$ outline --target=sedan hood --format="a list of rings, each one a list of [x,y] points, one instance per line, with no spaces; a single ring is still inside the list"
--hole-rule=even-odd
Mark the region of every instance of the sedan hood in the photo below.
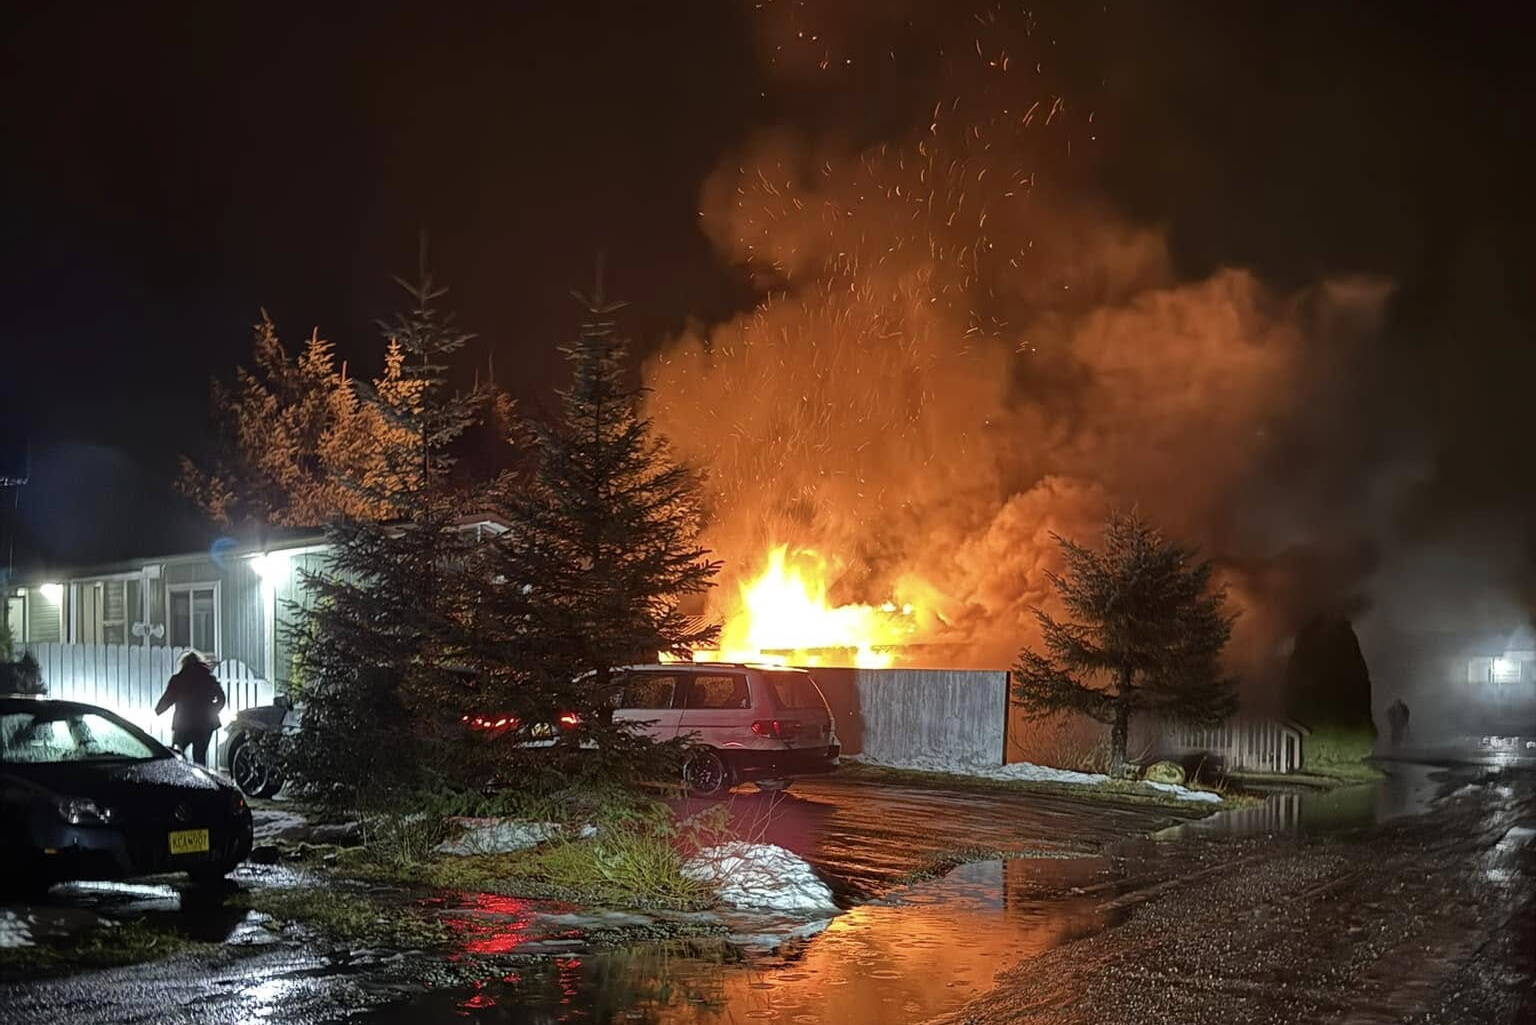
[[[162,758],[142,761],[122,761],[110,760],[49,763],[7,763],[0,767],[0,775],[65,795],[84,796],[111,801],[148,797],[157,791],[174,790],[182,792],[202,790],[211,794],[228,789],[229,784],[177,758]]]

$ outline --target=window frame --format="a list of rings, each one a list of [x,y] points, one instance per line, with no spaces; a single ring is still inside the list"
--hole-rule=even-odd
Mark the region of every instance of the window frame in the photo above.
[[[688,674],[684,672],[665,670],[629,670],[624,672],[619,690],[617,710],[644,712],[675,711],[682,707],[679,703],[679,693],[685,691]],[[646,706],[632,705],[624,703],[624,696],[630,680],[636,677],[670,677],[673,682],[668,704],[664,706]]]
[[[686,680],[681,708],[686,711],[714,712],[750,710],[753,706],[753,694],[748,673],[725,670],[696,670],[682,674]],[[705,677],[723,677],[739,680],[746,699],[746,705],[708,706],[697,706],[692,703],[696,681]],[[674,706],[678,700],[674,695]]]
[[[187,647],[207,655],[218,655],[222,633],[222,582],[217,580],[165,584],[165,609],[166,645],[174,647]],[[205,649],[196,646],[193,625],[193,594],[205,590],[213,590],[213,644]],[[176,645],[175,640],[173,614],[173,595],[178,593],[189,593],[188,624],[188,645]]]

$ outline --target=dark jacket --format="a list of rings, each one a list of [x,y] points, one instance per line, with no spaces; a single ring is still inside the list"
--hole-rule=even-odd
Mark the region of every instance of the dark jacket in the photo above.
[[[219,713],[228,700],[222,687],[207,667],[195,664],[184,667],[171,677],[163,694],[155,706],[156,715],[161,714],[170,706],[175,705],[172,727],[173,731],[213,730],[220,726]]]

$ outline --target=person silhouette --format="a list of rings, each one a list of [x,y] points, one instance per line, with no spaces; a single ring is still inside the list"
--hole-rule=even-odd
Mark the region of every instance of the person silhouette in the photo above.
[[[1387,715],[1390,731],[1390,738],[1391,746],[1395,749],[1401,747],[1408,737],[1408,731],[1410,712],[1408,707],[1399,697],[1387,708]]]
[[[190,745],[193,761],[206,768],[208,747],[213,732],[220,727],[219,711],[227,704],[227,695],[206,662],[196,651],[188,651],[181,658],[178,670],[169,680],[165,690],[155,707],[157,716],[173,705],[175,709],[172,724],[172,748],[184,755]]]

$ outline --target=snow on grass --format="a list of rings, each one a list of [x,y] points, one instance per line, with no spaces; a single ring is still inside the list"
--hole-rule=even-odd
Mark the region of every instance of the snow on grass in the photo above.
[[[768,909],[799,914],[833,915],[838,911],[830,891],[807,862],[780,846],[737,841],[704,849],[684,864],[682,874],[687,878],[712,885],[721,903],[734,908]]]
[[[270,842],[289,832],[301,830],[308,825],[308,820],[300,813],[291,811],[261,808],[252,809],[253,827],[253,842],[258,844]]]
[[[6,909],[0,909],[0,949],[9,948],[29,947],[35,945],[31,930],[27,921],[13,911]]]
[[[898,763],[877,761],[864,756],[852,756],[850,760],[891,768],[966,776],[1004,782],[1030,782],[1055,783],[1095,787],[1111,782],[1109,775],[1054,768],[1026,762],[1017,762],[1004,765],[986,765],[948,760],[931,755],[917,755]],[[1203,803],[1219,803],[1222,799],[1217,793],[1192,789],[1176,784],[1141,781],[1137,785],[1169,794],[1179,800]]]
[[[558,823],[533,822],[502,818],[455,817],[448,820],[449,824],[462,830],[458,836],[438,844],[435,850],[439,853],[462,856],[509,853],[525,850],[564,835],[566,829]],[[596,835],[595,826],[583,826],[577,835],[584,839]]]

